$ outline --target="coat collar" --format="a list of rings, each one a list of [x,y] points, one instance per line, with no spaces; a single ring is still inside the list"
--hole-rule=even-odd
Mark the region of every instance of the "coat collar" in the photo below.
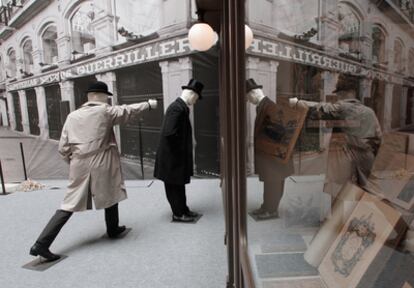
[[[97,101],[89,101],[85,103],[80,107],[92,106],[103,105],[109,105],[109,104]]]
[[[176,100],[176,101],[187,113],[189,112],[189,108],[185,102],[184,100],[179,97]]]

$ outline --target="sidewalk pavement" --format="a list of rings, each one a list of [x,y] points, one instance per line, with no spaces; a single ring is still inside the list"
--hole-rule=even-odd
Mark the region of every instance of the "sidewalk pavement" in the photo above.
[[[34,258],[28,254],[30,247],[62,201],[67,181],[59,180],[38,181],[47,186],[44,190],[28,192],[17,192],[0,198],[0,268],[0,287],[11,288],[53,288],[57,287],[68,288],[187,288],[217,288],[225,286],[227,271],[226,248],[224,244],[224,219],[221,192],[218,179],[194,180],[187,187],[187,197],[190,208],[205,215],[195,224],[187,224],[171,223],[171,211],[165,196],[162,182],[154,181],[151,186],[145,187],[150,181],[126,181],[129,199],[120,203],[120,222],[133,230],[122,239],[112,240],[101,237],[105,232],[104,216],[101,210],[75,213],[64,227],[51,248],[53,252],[70,256],[44,272],[38,272],[20,268]]]

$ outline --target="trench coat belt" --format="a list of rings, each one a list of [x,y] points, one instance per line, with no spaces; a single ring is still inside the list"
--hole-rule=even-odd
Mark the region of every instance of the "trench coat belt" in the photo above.
[[[83,159],[91,157],[112,147],[112,146],[115,147],[114,145],[109,144],[100,148],[83,154],[72,154],[72,158]]]

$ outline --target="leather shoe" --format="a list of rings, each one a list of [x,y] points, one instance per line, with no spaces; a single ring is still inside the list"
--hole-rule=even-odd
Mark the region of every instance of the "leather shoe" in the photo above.
[[[126,230],[126,227],[124,226],[120,226],[118,227],[113,231],[107,231],[108,237],[112,239],[116,238]]]
[[[189,210],[189,211],[185,213],[185,215],[193,218],[196,218],[200,216],[200,214],[196,212]]]
[[[279,218],[278,211],[274,211],[270,212],[268,211],[266,211],[260,214],[257,214],[256,217],[261,220],[273,219],[274,218]]]
[[[251,212],[252,215],[259,215],[264,213],[267,212],[264,208],[260,207],[261,208],[256,209]]]
[[[184,223],[194,222],[194,217],[191,217],[185,214],[181,215],[183,216],[179,216],[173,215],[172,218],[173,222],[186,222]]]
[[[36,243],[31,247],[30,251],[30,255],[35,256],[40,256],[44,258],[49,262],[55,261],[61,258],[61,256],[54,254],[47,248],[41,246],[40,244]]]

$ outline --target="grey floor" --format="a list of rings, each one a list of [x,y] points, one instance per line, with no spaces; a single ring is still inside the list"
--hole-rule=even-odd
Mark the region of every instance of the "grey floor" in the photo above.
[[[124,239],[112,240],[101,238],[105,231],[103,211],[88,211],[74,214],[61,232],[51,248],[54,252],[68,255],[68,258],[44,272],[39,272],[22,269],[21,266],[33,259],[28,253],[30,246],[61,202],[66,181],[51,180],[40,182],[47,185],[47,189],[33,192],[17,192],[0,198],[0,288],[40,287],[44,288],[51,287],[126,288],[130,287],[157,288],[170,287],[213,288],[224,287],[227,273],[226,249],[223,244],[224,224],[221,192],[218,180],[194,180],[187,187],[187,195],[190,208],[204,214],[197,224],[182,224],[170,223],[170,209],[164,195],[163,182],[156,181],[149,187],[141,187],[143,183],[139,181],[126,181],[130,198],[120,204],[120,222],[133,229]],[[58,187],[63,189],[50,189]]]

